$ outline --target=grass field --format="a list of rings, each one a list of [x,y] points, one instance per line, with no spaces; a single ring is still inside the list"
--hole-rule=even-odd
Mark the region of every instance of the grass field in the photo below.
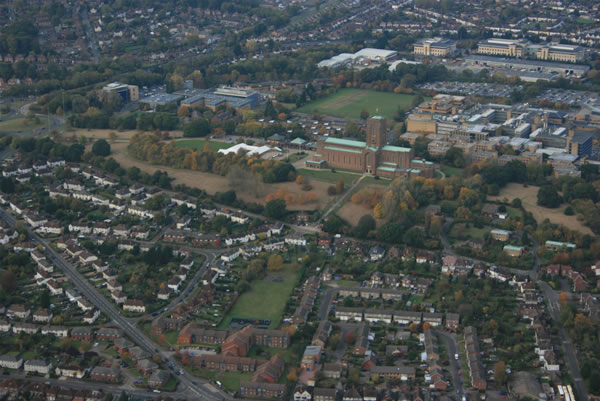
[[[537,193],[540,187],[532,186],[524,186],[523,184],[511,183],[502,188],[498,196],[487,196],[490,201],[511,201],[516,198],[521,199],[523,207],[526,211],[531,212],[539,224],[545,219],[549,219],[552,223],[561,224],[572,230],[578,231],[584,234],[588,234],[593,235],[592,230],[577,219],[577,216],[565,216],[564,211],[568,204],[561,205],[561,207],[553,209],[542,207],[537,204]]]
[[[285,280],[281,282],[276,282],[261,280],[256,280],[251,283],[251,289],[240,296],[234,306],[222,321],[219,327],[223,329],[229,326],[232,318],[236,317],[241,318],[264,319],[271,320],[270,328],[276,328],[279,324],[282,315],[287,301],[295,286],[298,272],[293,270],[289,265],[285,265],[283,270],[274,274],[284,276]]]
[[[177,147],[189,148],[189,149],[202,151],[204,148],[205,140],[201,139],[192,139],[188,140],[180,140],[175,143]],[[222,142],[210,141],[210,147],[211,151],[215,152],[221,149],[226,149],[234,145]]]
[[[43,128],[48,125],[48,120],[44,118],[40,118],[40,122],[36,124],[32,121],[29,121],[24,118],[18,118],[16,119],[8,120],[0,122],[0,132],[21,131],[28,131]]]
[[[339,181],[340,177],[343,179],[345,185],[348,186],[352,184],[356,180],[361,176],[355,174],[347,173],[337,170],[334,173],[330,170],[320,170],[302,169],[297,170],[297,174],[308,178],[327,182],[332,184],[336,184]]]
[[[459,177],[463,175],[463,170],[459,168],[451,167],[442,167],[441,169],[444,173],[447,176],[445,177],[459,176]]]
[[[240,388],[240,383],[244,381],[250,381],[254,373],[250,372],[243,373],[241,372],[219,372],[204,370],[198,370],[193,372],[198,374],[202,377],[206,379],[214,381],[218,381],[222,384],[222,388],[227,391],[238,391]]]
[[[365,109],[369,111],[370,115],[381,115],[391,120],[399,108],[405,111],[411,108],[414,97],[414,95],[399,94],[358,89],[352,89],[348,88],[340,90],[334,94],[307,104],[298,109],[297,112],[308,113],[320,113],[339,117],[350,118],[360,118],[361,111]]]

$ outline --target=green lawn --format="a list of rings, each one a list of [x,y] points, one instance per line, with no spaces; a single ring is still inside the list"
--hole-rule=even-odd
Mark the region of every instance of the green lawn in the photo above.
[[[297,151],[296,153],[291,153],[286,159],[289,163],[293,163],[306,157],[307,155],[308,154],[304,153],[299,154]]]
[[[302,106],[296,111],[304,113],[320,113],[339,117],[350,118],[360,118],[360,114],[362,110],[368,110],[371,115],[381,115],[389,119],[393,119],[396,112],[400,109],[404,111],[410,110],[415,95],[399,94],[367,90],[346,88],[348,89],[342,89],[331,95]]]
[[[276,282],[261,280],[256,280],[251,283],[251,288],[240,296],[233,307],[220,323],[219,328],[223,329],[229,326],[232,318],[236,317],[241,318],[264,319],[271,320],[270,328],[276,328],[278,326],[286,304],[296,284],[298,272],[292,270],[289,265],[285,265],[281,272],[273,273],[267,273],[285,276],[285,280],[281,282]]]
[[[337,169],[335,173],[330,170],[321,170],[301,169],[297,170],[297,174],[308,178],[327,182],[335,184],[339,181],[340,177],[343,179],[345,185],[349,186],[356,180],[361,176],[356,174],[346,173]]]
[[[234,392],[240,390],[240,383],[244,381],[250,381],[253,375],[253,372],[241,373],[243,372],[219,372],[204,370],[198,370],[196,369],[192,372],[208,380],[218,381],[222,384],[222,388],[227,391],[232,391]]]
[[[38,129],[46,127],[48,124],[48,120],[45,118],[40,118],[38,124],[33,121],[29,121],[24,118],[18,118],[14,119],[0,122],[0,132],[21,131],[29,131]]]
[[[459,177],[463,175],[463,170],[459,168],[451,167],[442,167],[441,169],[446,175],[446,177],[459,176]]]
[[[182,140],[176,142],[176,146],[179,147],[188,148],[194,150],[198,150],[202,151],[204,148],[205,139],[190,139],[188,140]],[[226,149],[234,145],[223,142],[214,141],[210,141],[210,147],[211,151],[215,152],[221,149]]]
[[[592,20],[581,17],[578,17],[575,21],[576,23],[584,25],[592,24],[595,22]]]

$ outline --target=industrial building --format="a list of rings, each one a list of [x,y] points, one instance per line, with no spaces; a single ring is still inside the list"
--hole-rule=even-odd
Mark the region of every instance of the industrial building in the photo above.
[[[349,53],[342,53],[325,60],[323,60],[316,65],[320,68],[334,68],[357,65],[368,65],[372,63],[376,63],[381,64],[391,62],[396,58],[398,53],[392,50],[388,50],[371,48],[365,48],[353,54]]]
[[[502,70],[500,71],[512,70],[518,73],[531,72],[545,74],[558,74],[565,76],[582,77],[589,71],[590,67],[586,65],[581,65],[566,63],[561,63],[542,61],[514,59],[486,56],[475,55],[466,57],[465,62],[473,66],[481,67],[485,67]]]

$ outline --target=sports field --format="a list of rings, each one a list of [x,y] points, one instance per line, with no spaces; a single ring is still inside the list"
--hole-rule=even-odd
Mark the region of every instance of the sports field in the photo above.
[[[203,151],[204,147],[205,140],[201,139],[192,139],[188,140],[182,140],[176,141],[176,146],[181,147],[188,148],[194,150],[198,150]],[[214,141],[210,141],[210,147],[211,151],[215,152],[221,149],[226,149],[234,145],[223,142]]]
[[[297,112],[308,113],[318,113],[347,118],[360,118],[360,114],[363,109],[369,110],[370,115],[381,115],[389,119],[393,119],[394,115],[400,107],[404,111],[411,108],[414,95],[400,94],[367,90],[346,88],[340,90],[334,94],[307,104],[298,109]]]

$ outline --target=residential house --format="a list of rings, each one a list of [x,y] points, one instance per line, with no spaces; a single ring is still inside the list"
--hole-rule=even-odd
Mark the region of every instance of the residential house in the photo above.
[[[30,373],[37,373],[43,375],[49,374],[51,369],[52,365],[51,363],[40,360],[29,360],[24,363],[24,371]]]

